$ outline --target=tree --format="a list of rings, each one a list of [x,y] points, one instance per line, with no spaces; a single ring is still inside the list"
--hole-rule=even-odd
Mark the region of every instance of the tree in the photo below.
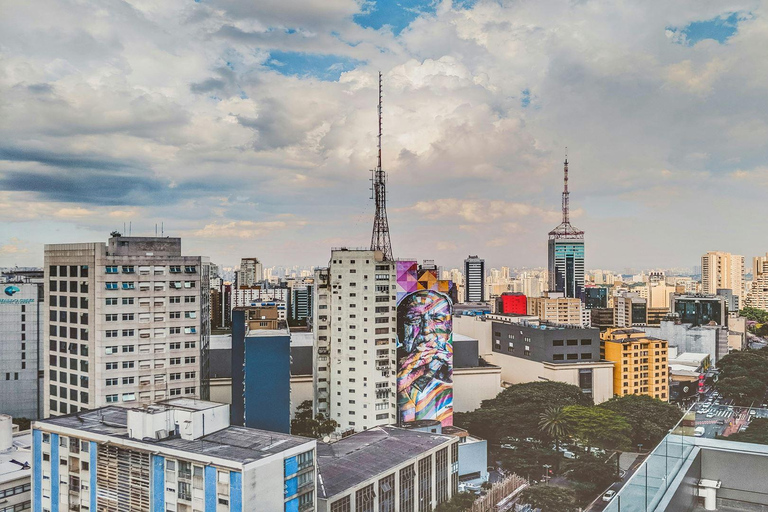
[[[540,413],[548,407],[564,407],[572,405],[588,406],[592,404],[591,399],[585,396],[579,387],[559,382],[548,381],[518,384],[508,387],[493,399],[483,401],[480,408],[468,413],[458,413],[454,415],[454,422],[457,426],[467,429],[471,433],[487,440],[492,443],[498,443],[504,438],[526,439],[530,437],[543,441],[551,440],[550,435],[540,430],[538,425]]]
[[[548,407],[544,412],[540,414],[539,428],[549,436],[555,440],[556,449],[559,453],[559,446],[560,440],[566,437],[569,431],[569,427],[563,407]]]
[[[574,493],[571,489],[555,486],[538,484],[523,490],[520,501],[528,504],[535,508],[539,508],[544,512],[576,512],[579,508],[576,506]]]
[[[291,423],[291,433],[295,435],[315,438],[319,438],[332,433],[339,427],[338,423],[331,419],[326,419],[323,414],[319,414],[315,417],[312,416],[312,403],[309,399],[300,404],[297,408],[295,416]]]
[[[757,308],[745,307],[739,311],[739,316],[746,318],[747,320],[751,320],[761,324],[768,323],[768,312]]]
[[[762,444],[768,444],[768,419],[764,418],[757,418],[752,420],[745,431],[730,435],[727,439],[730,441],[735,441]]]
[[[561,456],[551,449],[546,448],[536,444],[523,441],[519,441],[511,443],[512,449],[505,448],[498,450],[497,455],[501,463],[501,467],[507,471],[513,473],[533,479],[538,479],[543,473],[545,464],[552,467],[556,467]]]
[[[738,405],[748,405],[752,402],[761,400],[766,392],[766,384],[751,375],[749,376],[727,377],[719,379],[717,384],[717,388],[725,398],[733,399]]]
[[[682,414],[678,407],[647,395],[633,395],[615,397],[602,403],[597,407],[610,410],[621,415],[629,423],[631,430],[630,434],[632,446],[640,444],[649,447],[657,445],[677,423],[680,419]]]
[[[461,492],[454,495],[448,502],[444,502],[440,504],[435,508],[435,512],[465,512],[470,510],[476,499],[474,494],[466,492]]]
[[[572,435],[588,450],[592,447],[598,447],[606,449],[625,449],[631,445],[630,435],[631,431],[630,425],[624,417],[606,408],[577,406],[570,406],[565,408],[565,413],[567,420],[571,426]]]

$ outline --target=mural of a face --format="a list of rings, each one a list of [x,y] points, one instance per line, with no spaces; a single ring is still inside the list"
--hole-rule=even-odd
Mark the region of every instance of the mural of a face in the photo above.
[[[440,293],[424,290],[409,295],[401,304],[398,310],[403,312],[403,327],[402,338],[405,351],[411,353],[419,344],[437,342],[446,343],[451,333],[452,318],[451,313],[451,305],[449,299]]]
[[[423,419],[436,419],[445,425],[452,425],[452,302],[445,294],[431,290],[420,290],[407,295],[401,301],[398,307],[398,333],[401,343],[399,348],[398,401],[401,422],[405,422]]]

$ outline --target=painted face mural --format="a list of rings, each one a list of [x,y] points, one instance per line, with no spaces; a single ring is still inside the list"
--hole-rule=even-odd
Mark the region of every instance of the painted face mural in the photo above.
[[[452,335],[452,301],[449,293],[452,283],[437,280],[433,271],[416,272],[416,262],[403,274],[409,274],[399,283],[398,304],[398,404],[401,422],[428,419],[438,420],[444,425],[452,425],[452,368],[453,358]],[[405,287],[410,287],[410,294]]]

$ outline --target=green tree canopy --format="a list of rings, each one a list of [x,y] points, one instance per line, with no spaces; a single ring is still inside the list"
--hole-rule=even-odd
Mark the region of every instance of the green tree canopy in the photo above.
[[[569,434],[569,425],[563,407],[558,406],[556,407],[548,407],[544,412],[540,414],[539,428],[546,433],[550,437],[554,439],[556,443],[556,448],[559,448],[559,442]]]
[[[435,508],[435,512],[465,512],[470,510],[476,498],[474,494],[466,492],[459,492],[461,493],[454,494],[451,500],[441,503]]]
[[[727,439],[730,441],[734,441],[751,443],[764,444],[768,445],[768,419],[764,418],[757,418],[752,420],[745,431],[730,435]]]
[[[747,320],[751,320],[760,323],[768,323],[768,311],[756,308],[749,307],[745,307],[739,311],[739,316],[746,318]]]
[[[554,450],[535,444],[522,441],[520,442],[510,443],[514,449],[501,448],[498,452],[498,457],[501,461],[501,465],[506,471],[515,473],[521,476],[531,479],[539,479],[544,473],[544,464],[548,465],[553,468],[557,468],[560,457]]]
[[[543,485],[539,484],[525,489],[521,494],[521,502],[529,504],[535,508],[539,508],[544,512],[576,512],[578,509],[575,500],[574,492],[570,489],[551,485]]]
[[[738,405],[748,405],[752,402],[760,402],[765,394],[766,390],[766,385],[761,381],[751,375],[747,376],[729,377],[718,379],[717,388],[725,398],[733,399]]]
[[[319,438],[332,433],[339,427],[338,423],[331,419],[326,419],[323,414],[319,414],[315,417],[312,416],[312,403],[309,399],[299,404],[294,418],[291,422],[291,434],[295,435],[315,438]]]
[[[592,447],[599,447],[605,449],[628,449],[631,445],[631,427],[627,420],[621,415],[609,409],[598,407],[570,406],[565,408],[565,414],[570,425],[573,437],[588,449]]]
[[[630,435],[632,446],[640,444],[647,447],[652,447],[659,443],[682,417],[680,409],[676,406],[647,395],[627,395],[619,397],[615,397],[598,405],[598,407],[610,410],[623,416],[629,424],[631,429]]]
[[[550,435],[539,428],[540,414],[548,407],[564,407],[572,405],[591,406],[591,399],[583,394],[579,387],[559,382],[548,381],[517,384],[503,390],[496,398],[483,401],[480,409],[467,413],[458,413],[454,415],[454,423],[480,437],[496,443],[505,437],[522,438],[531,437],[548,441],[552,439]]]

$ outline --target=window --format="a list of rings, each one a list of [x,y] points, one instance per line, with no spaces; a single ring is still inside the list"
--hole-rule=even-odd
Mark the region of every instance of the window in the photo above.
[[[117,370],[118,368],[119,367],[117,362],[108,362],[110,363],[106,363],[106,370]]]
[[[118,317],[118,315],[116,314],[106,314],[105,316],[105,320],[108,322],[113,321],[117,321]]]
[[[113,305],[117,305],[118,301],[117,298],[106,298],[105,301],[107,306]]]
[[[196,388],[194,387],[186,387],[184,392],[186,393],[184,394],[194,394]]]
[[[105,330],[105,335],[107,338],[116,337],[118,336],[118,331],[116,330],[107,330],[106,332]]]
[[[169,334],[180,334],[181,332],[181,328],[179,327],[170,327],[169,330]]]
[[[118,395],[116,394],[112,394],[110,395],[106,395],[106,402],[109,403],[115,403],[119,401]]]
[[[184,288],[196,288],[196,282],[194,281],[185,281],[184,284]]]
[[[135,330],[133,329],[123,329],[122,332],[122,336],[126,337],[130,337],[135,335]]]
[[[568,339],[567,341],[567,345],[570,346],[574,346],[578,345],[578,340],[572,339]]]
[[[195,273],[196,271],[196,266],[185,265],[185,272],[188,273]]]
[[[185,372],[184,377],[186,379],[194,379],[196,376],[196,372],[192,371],[193,372]]]
[[[109,346],[105,347],[105,353],[108,355],[117,354],[118,352],[118,347],[116,346]]]
[[[122,380],[122,384],[125,385],[130,385],[135,383],[135,377],[131,376],[132,377],[123,377]]]
[[[172,350],[177,350],[181,348],[181,342],[173,342],[169,344],[169,349]]]
[[[177,312],[179,311],[175,312],[170,312],[169,314],[169,318],[172,319],[179,319],[180,317],[181,312]]]
[[[123,313],[122,316],[122,320],[125,321],[130,321],[134,320],[134,314],[132,313]]]
[[[123,266],[122,268],[122,272],[125,273],[135,273],[135,269],[134,266],[130,265],[131,266]]]
[[[180,357],[176,357],[174,358],[170,358],[169,363],[171,365],[177,365],[181,364],[181,359]]]
[[[552,344],[554,345],[552,346],[562,346],[564,345],[564,341],[562,340],[553,340]]]
[[[122,398],[123,402],[135,401],[135,393],[131,392],[132,393],[123,393]]]
[[[185,314],[185,318],[192,319],[196,318],[197,317],[197,313],[194,311],[186,311]]]
[[[173,304],[180,303],[181,296],[173,296],[171,297],[169,297],[169,303]]]
[[[177,265],[172,265],[169,267],[169,271],[172,273],[180,273],[181,271],[181,266]]]
[[[106,380],[106,386],[114,386],[118,385],[118,379],[116,378],[109,378],[107,379]]]
[[[122,364],[122,368],[125,369],[131,369],[135,368],[135,361],[123,361]]]
[[[564,359],[564,354],[553,354],[553,357],[552,357],[554,361],[563,361]]]
[[[590,339],[582,339],[581,341],[581,345],[590,345],[592,344],[592,340]]]
[[[106,266],[105,271],[105,273],[110,274],[114,274],[118,273],[118,267],[116,266]]]
[[[135,283],[133,282],[122,282],[122,289],[127,290],[135,289]]]
[[[125,297],[127,298],[122,298],[122,304],[125,305],[133,305],[134,303],[134,298],[132,297]]]
[[[117,282],[106,282],[105,285],[106,289],[110,290],[114,290],[118,289],[118,285]]]
[[[192,349],[196,348],[196,342],[192,341],[188,341],[184,343],[184,348],[187,349]]]
[[[590,353],[582,353],[581,355],[581,359],[592,359],[592,354]]]
[[[184,302],[187,303],[195,303],[196,301],[196,296],[185,296],[184,299],[185,299]]]
[[[176,396],[181,394],[181,388],[171,388],[169,392],[170,396]]]
[[[181,378],[181,373],[173,373],[169,374],[169,380],[173,381],[174,380],[180,380]]]
[[[196,332],[196,327],[194,326],[186,326],[184,329],[185,334],[195,334]]]
[[[192,356],[189,356],[184,358],[184,363],[187,364],[195,364],[196,362],[196,357]]]
[[[567,359],[570,360],[577,360],[578,358],[578,354],[567,354]]]
[[[123,345],[122,348],[122,353],[131,353],[135,352],[135,346],[133,345]]]

